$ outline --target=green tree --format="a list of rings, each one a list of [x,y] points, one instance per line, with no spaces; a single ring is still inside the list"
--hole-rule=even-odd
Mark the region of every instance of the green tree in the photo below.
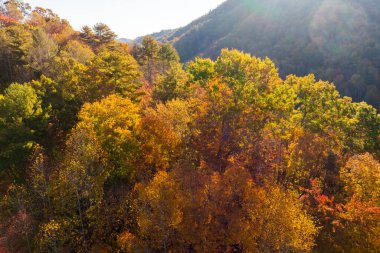
[[[154,38],[150,36],[147,36],[143,38],[141,45],[135,48],[135,56],[139,63],[143,68],[144,75],[146,79],[151,86],[154,82],[157,74],[157,67],[158,55],[160,48],[158,43]]]
[[[96,23],[93,28],[93,33],[94,31],[96,41],[98,45],[103,45],[111,42],[117,37],[115,33],[110,29],[110,27],[103,23]]]
[[[16,25],[8,27],[0,28],[0,73],[0,87],[2,91],[12,82],[20,82],[29,81],[31,75],[30,71],[27,66],[28,53],[33,44],[32,34],[25,26],[21,25]]]
[[[129,97],[133,99],[137,97],[136,91],[140,86],[139,80],[140,74],[137,63],[132,56],[123,54],[118,52],[112,52],[107,50],[101,52],[92,60],[87,68],[80,78],[83,78],[80,85],[85,85],[86,92],[85,96],[87,97],[86,101],[90,101],[106,97],[111,94],[121,94]]]
[[[83,26],[81,29],[80,33],[80,37],[82,41],[93,48],[95,47],[95,43],[94,39],[95,35],[91,27],[87,26]]]
[[[187,81],[187,76],[183,69],[181,65],[177,63],[178,64],[172,64],[170,68],[166,74],[158,78],[157,83],[153,90],[153,98],[160,101],[165,102],[177,98],[185,98],[188,92]]]
[[[26,84],[25,85],[13,83],[5,90],[4,95],[0,95],[0,143],[1,147],[0,152],[1,164],[0,166],[1,170],[8,170],[18,179],[22,179],[24,165],[33,147],[40,138],[46,128],[47,120],[48,116],[46,111],[44,111],[41,105],[41,101],[32,87]]]
[[[205,85],[206,82],[211,79],[215,76],[215,62],[214,62],[210,59],[196,58],[195,60],[187,64],[186,70],[189,77],[189,81],[192,82],[199,82],[201,86],[202,85]]]
[[[163,70],[162,68],[161,72],[163,72],[164,71],[166,66],[170,66],[170,64],[174,63],[178,63],[180,59],[178,54],[176,50],[171,44],[166,43],[161,45],[158,54],[163,64],[162,65]]]

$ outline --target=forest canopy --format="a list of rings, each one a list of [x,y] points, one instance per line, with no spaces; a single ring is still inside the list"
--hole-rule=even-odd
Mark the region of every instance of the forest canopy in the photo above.
[[[258,57],[236,50],[223,49],[215,60],[199,57],[183,65],[173,45],[161,43],[149,36],[133,47],[116,41],[116,34],[106,25],[101,23],[75,31],[68,22],[50,10],[39,7],[31,9],[29,5],[17,0],[11,0],[0,6],[0,250],[11,252],[286,252],[377,252],[380,247],[380,117],[375,108],[364,102],[358,103],[340,95],[333,83],[316,79],[315,75],[281,77],[272,59]]]

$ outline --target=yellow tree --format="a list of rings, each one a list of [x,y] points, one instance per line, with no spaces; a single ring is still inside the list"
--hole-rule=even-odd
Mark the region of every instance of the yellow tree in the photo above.
[[[256,186],[250,174],[244,168],[228,168],[224,173],[216,172],[209,174],[202,172],[194,173],[184,169],[177,169],[169,173],[162,171],[158,172],[149,184],[136,186],[137,195],[138,219],[138,233],[123,233],[125,245],[130,247],[132,242],[137,242],[144,250],[159,250],[167,252],[186,252],[190,249],[196,252],[234,252],[238,251],[247,252],[311,252],[317,232],[314,222],[303,210],[296,197],[290,192],[286,192],[275,186],[271,186],[266,189]]]
[[[142,118],[138,133],[145,161],[148,166],[153,166],[157,169],[166,169],[173,165],[182,155],[187,135],[189,134],[189,125],[192,119],[188,102],[180,100],[172,100],[164,104],[158,104],[156,109],[146,109]]]
[[[79,114],[79,120],[83,127],[88,127],[89,129],[93,129],[102,146],[106,151],[109,154],[110,164],[113,168],[115,173],[121,176],[133,176],[135,172],[138,159],[139,145],[136,132],[140,119],[140,108],[129,99],[116,95],[111,95],[106,98],[98,102],[85,104]]]
[[[110,170],[106,163],[108,159],[107,154],[103,149],[94,129],[88,126],[83,123],[79,123],[72,132],[66,144],[66,148],[62,164],[53,176],[51,184],[51,196],[55,217],[53,217],[41,226],[41,232],[39,236],[46,248],[44,250],[54,247],[58,247],[62,248],[64,244],[71,249],[80,252],[84,252],[90,248],[90,239],[96,229],[97,223],[100,224],[99,214],[103,199],[103,187],[110,174]],[[70,237],[61,237],[66,233],[71,233]]]
[[[216,252],[235,252],[236,250],[246,252],[282,252],[286,251],[303,252],[310,252],[314,245],[314,240],[317,230],[311,218],[305,213],[295,197],[289,192],[285,192],[274,186],[266,189],[256,186],[250,174],[245,169],[237,167],[231,167],[223,174],[216,172],[210,177],[210,181],[204,185],[200,193],[206,194],[203,200],[203,208],[198,215],[202,220],[198,223],[196,240],[192,245],[199,252],[210,250]]]
[[[178,227],[182,220],[183,213],[182,209],[181,200],[180,187],[178,183],[172,179],[168,173],[164,171],[160,171],[155,176],[153,180],[147,185],[137,185],[135,191],[136,189],[138,195],[137,204],[138,208],[137,221],[140,231],[140,238],[146,243],[150,250],[159,250],[163,252],[169,252],[169,250],[177,241],[176,235]]]
[[[345,185],[345,192],[347,195],[347,202],[345,206],[345,211],[341,216],[345,221],[338,231],[343,234],[343,240],[339,238],[341,247],[347,252],[376,252],[380,246],[380,240],[378,236],[380,232],[380,223],[379,219],[380,213],[380,163],[369,153],[353,156],[348,161],[345,167],[341,170],[340,175]]]

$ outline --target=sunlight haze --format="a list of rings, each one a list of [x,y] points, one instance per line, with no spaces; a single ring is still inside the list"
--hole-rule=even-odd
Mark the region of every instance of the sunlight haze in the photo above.
[[[160,1],[152,0],[114,0],[102,1],[96,0],[92,1],[88,0],[81,0],[77,1],[71,0],[62,1],[52,0],[30,0],[29,2],[33,7],[38,6],[51,9],[63,18],[68,20],[72,24],[75,29],[79,29],[84,25],[93,25],[98,22],[103,22],[110,26],[120,37],[133,39],[139,36],[161,31],[163,29],[171,29],[180,27],[207,13],[223,2],[223,0],[208,0],[204,1],[198,0],[189,1],[187,0],[164,0]]]

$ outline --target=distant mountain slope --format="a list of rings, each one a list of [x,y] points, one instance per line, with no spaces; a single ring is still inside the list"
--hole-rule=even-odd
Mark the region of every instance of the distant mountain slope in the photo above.
[[[173,34],[177,32],[180,29],[166,29],[168,30],[163,30],[159,32],[151,34],[151,36],[155,37],[158,41],[163,42],[170,42],[173,38]],[[136,43],[141,43],[141,42],[144,37],[145,36],[142,36],[137,38],[133,41]]]
[[[376,0],[285,0],[228,0],[210,13],[194,21],[185,27],[174,30],[164,31],[154,35],[159,41],[173,43],[177,49],[183,62],[198,56],[215,58],[223,47],[235,48],[249,52],[260,57],[269,56],[277,63],[283,76],[292,73],[303,75],[311,72],[315,73],[317,77],[335,82],[341,93],[352,97],[357,101],[365,100],[379,108],[380,104],[380,2]]]
[[[125,43],[132,45],[136,42],[135,41],[131,39],[125,38],[118,38],[117,41]]]

